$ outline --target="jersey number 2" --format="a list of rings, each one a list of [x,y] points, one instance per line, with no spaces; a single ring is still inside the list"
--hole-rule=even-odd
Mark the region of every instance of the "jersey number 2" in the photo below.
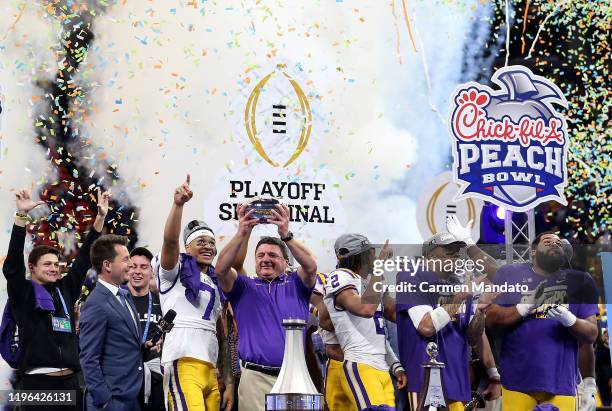
[[[378,334],[382,335],[386,335],[385,328],[384,320],[382,311],[376,311],[374,314],[373,318],[375,325],[377,335]]]
[[[206,291],[210,292],[210,299],[205,311],[202,317],[205,320],[210,320],[212,309],[213,309],[216,297],[216,293],[214,289],[207,284],[201,283],[200,286],[200,290],[202,291]]]

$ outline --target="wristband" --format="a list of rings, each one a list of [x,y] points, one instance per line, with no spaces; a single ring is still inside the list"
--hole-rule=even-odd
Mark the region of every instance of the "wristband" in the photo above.
[[[446,326],[451,320],[451,318],[447,311],[443,307],[439,307],[430,312],[433,325],[436,331],[437,332]]]
[[[15,217],[23,220],[27,220],[28,218],[28,214],[26,214],[22,213],[18,211],[16,212],[15,213]]]
[[[394,375],[399,371],[405,372],[404,368],[403,367],[399,361],[392,365],[391,370],[392,374]]]
[[[495,379],[499,380],[501,378],[497,368],[496,367],[492,367],[487,369],[487,374],[490,380],[491,379]]]
[[[517,303],[516,308],[520,316],[523,317],[527,316],[533,310],[534,306],[533,304],[526,304],[522,303],[524,304],[518,304]]]
[[[570,327],[574,325],[576,323],[577,319],[577,318],[573,313],[569,312],[570,315],[569,315],[565,318],[562,320],[562,324],[566,327]]]

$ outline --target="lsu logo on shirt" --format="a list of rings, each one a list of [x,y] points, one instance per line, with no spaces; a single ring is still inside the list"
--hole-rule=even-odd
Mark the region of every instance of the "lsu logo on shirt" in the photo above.
[[[531,315],[535,318],[544,319],[548,311],[552,306],[561,305],[569,309],[568,286],[563,276],[551,282],[546,281],[543,287],[542,296],[536,299],[539,304],[537,308]],[[521,303],[529,303],[534,298],[530,293],[522,294]]]
[[[454,199],[458,200],[471,197],[478,197],[513,211],[525,211],[543,202],[554,200],[566,206],[564,191],[567,178],[567,152],[569,144],[566,121],[556,110],[552,103],[567,107],[567,101],[557,86],[546,78],[535,75],[527,68],[522,66],[510,66],[499,69],[492,77],[491,81],[500,87],[499,91],[473,81],[460,85],[451,96],[452,105],[449,125],[453,146],[453,178],[461,187]]]

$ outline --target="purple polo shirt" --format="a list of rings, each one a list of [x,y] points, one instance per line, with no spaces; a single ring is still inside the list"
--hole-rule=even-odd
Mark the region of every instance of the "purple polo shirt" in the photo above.
[[[289,274],[282,274],[271,281],[243,276],[238,276],[231,291],[225,295],[232,306],[237,321],[238,331],[238,347],[239,355],[242,360],[270,367],[281,367],[283,358],[285,339],[285,331],[282,325],[283,319],[302,319],[306,321],[309,315],[309,302],[312,290],[304,285],[296,271]]]
[[[545,298],[544,304],[533,313],[527,316],[512,327],[506,329],[502,342],[500,356],[500,371],[504,388],[514,391],[527,392],[540,391],[557,395],[572,396],[576,394],[576,377],[578,373],[578,340],[561,324],[556,320],[546,318],[545,309],[549,304],[564,304],[577,318],[584,319],[596,314],[598,310],[596,303],[598,298],[596,286],[589,274],[574,270],[564,270],[547,277],[537,274],[528,263],[507,264],[498,270],[493,281],[497,284],[526,284],[530,291],[536,288],[541,282],[545,282],[544,294]],[[495,303],[502,306],[512,306],[521,302],[523,295],[518,292],[500,294]]]

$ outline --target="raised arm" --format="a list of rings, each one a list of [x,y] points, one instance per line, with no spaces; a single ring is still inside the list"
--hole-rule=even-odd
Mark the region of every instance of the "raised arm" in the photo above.
[[[247,234],[245,239],[243,239],[241,246],[235,259],[232,266],[236,271],[238,275],[247,275],[246,271],[244,267],[244,262],[245,262],[248,249],[248,245],[253,226],[251,226]]]
[[[175,189],[174,194],[172,207],[166,221],[164,231],[160,262],[161,268],[167,271],[171,270],[175,267],[179,260],[180,246],[180,239],[181,223],[184,204],[193,197],[193,193],[190,188],[190,175],[188,174],[184,183]]]
[[[25,243],[26,230],[24,226],[20,226],[15,223],[12,230],[6,259],[3,264],[3,273],[9,285],[12,283],[22,283],[26,282],[25,274],[26,272],[24,261],[24,256],[23,252]]]
[[[109,207],[109,202],[111,198],[110,190],[102,192],[101,188],[98,186],[97,193],[97,213],[96,218],[93,225],[94,230],[98,233],[102,233],[106,217],[108,213]],[[87,254],[89,255],[89,251]]]
[[[300,266],[297,271],[298,275],[306,287],[311,288],[315,286],[317,271],[317,264],[315,259],[310,250],[296,239],[294,238],[286,242],[287,247]],[[290,214],[288,206],[284,204],[276,204],[276,210],[272,210],[273,218],[268,219],[268,222],[274,224],[278,227],[278,233],[281,239],[286,238],[289,234],[289,216]]]
[[[244,247],[243,243],[248,241],[252,229],[259,221],[250,217],[254,210],[247,211],[248,206],[245,204],[239,204],[237,210],[239,223],[237,232],[227,245],[222,249],[217,258],[217,262],[215,266],[215,273],[218,279],[222,289],[226,293],[231,291],[238,274],[231,268],[240,252],[240,250]]]
[[[483,271],[491,280],[499,268],[496,260],[477,246],[471,236],[471,232],[473,224],[473,220],[470,220],[465,227],[461,224],[455,215],[447,216],[446,224],[447,230],[457,239],[466,243],[468,256],[474,261],[480,261],[483,267]]]
[[[109,207],[109,201],[112,195],[107,191],[103,192],[98,187],[97,194],[97,207],[98,211],[93,225],[93,229],[89,230],[82,244],[76,257],[73,261],[69,269],[67,277],[64,278],[70,285],[72,300],[73,304],[80,294],[81,288],[87,273],[91,266],[90,253],[91,244],[100,236],[103,229],[105,219],[107,215]]]
[[[3,273],[7,281],[9,291],[19,291],[20,287],[26,282],[25,276],[26,270],[24,262],[24,250],[26,231],[27,213],[39,205],[44,204],[44,201],[33,201],[31,197],[31,192],[27,189],[22,189],[16,192],[16,207],[17,211],[15,215],[14,224],[11,235],[6,259],[3,265]],[[11,296],[12,299],[17,296]]]

